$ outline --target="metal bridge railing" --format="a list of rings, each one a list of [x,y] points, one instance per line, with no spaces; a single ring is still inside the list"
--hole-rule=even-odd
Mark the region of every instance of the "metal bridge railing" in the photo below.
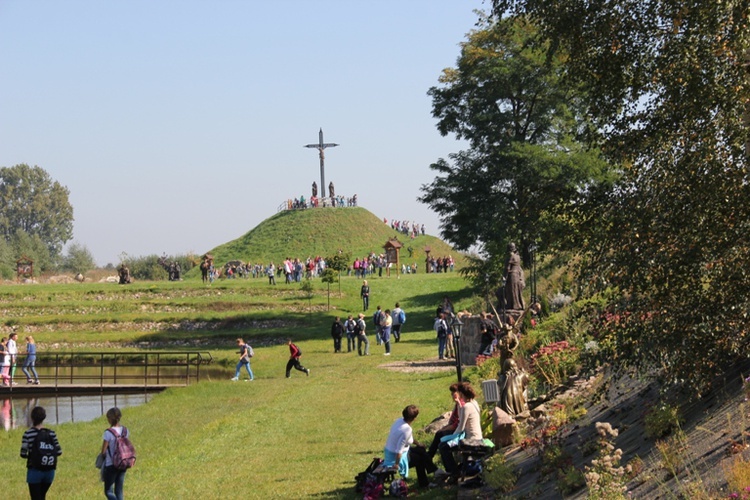
[[[119,351],[115,352],[86,352],[44,353],[38,354],[35,367],[39,373],[41,382],[47,387],[78,385],[95,386],[126,385],[142,387],[172,385],[187,385],[200,380],[201,367],[211,363],[212,357],[209,352],[181,351],[164,351],[152,352],[134,351],[130,352]],[[20,354],[14,379],[21,382],[25,377],[22,371],[24,356]]]

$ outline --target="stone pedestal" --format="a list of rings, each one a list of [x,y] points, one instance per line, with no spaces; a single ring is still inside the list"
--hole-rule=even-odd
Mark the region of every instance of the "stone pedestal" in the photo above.
[[[461,364],[464,366],[474,366],[476,363],[476,359],[481,343],[481,335],[480,324],[481,318],[478,316],[462,316],[461,320],[463,324],[460,342],[461,358]]]
[[[516,423],[517,422],[504,411],[498,407],[494,407],[492,414],[492,420],[493,424],[492,439],[495,446],[499,448],[511,445],[513,441],[513,433]]]

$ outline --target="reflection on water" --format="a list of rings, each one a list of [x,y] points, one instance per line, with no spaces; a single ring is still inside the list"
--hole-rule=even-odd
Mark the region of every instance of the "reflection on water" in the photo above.
[[[148,402],[153,398],[153,393],[114,395],[110,394],[49,396],[39,397],[23,397],[2,391],[0,395],[0,427],[6,430],[31,426],[30,413],[35,406],[43,406],[48,414],[45,423],[52,425],[70,422],[87,422],[105,414],[108,409],[114,406],[121,408],[134,407]],[[183,384],[200,380],[224,380],[228,378],[227,370],[218,367],[202,368],[198,374],[196,370],[189,374],[188,368],[161,367],[156,371],[139,367],[104,367],[60,367],[56,370],[51,367],[37,367],[43,386],[75,384],[122,384],[150,386],[162,384]]]
[[[34,398],[14,397],[5,397],[0,400],[0,426],[6,430],[31,427],[30,412],[36,406],[43,406],[48,414],[44,424],[54,425],[69,422],[83,422],[90,421],[105,414],[108,409],[114,406],[121,408],[133,407],[146,403],[151,400],[154,394],[127,394],[123,395],[102,395],[43,397]]]

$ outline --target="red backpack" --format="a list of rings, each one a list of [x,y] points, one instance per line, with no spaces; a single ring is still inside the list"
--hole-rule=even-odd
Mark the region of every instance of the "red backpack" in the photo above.
[[[126,470],[132,467],[136,460],[135,450],[133,444],[128,438],[128,431],[126,427],[123,427],[123,434],[118,434],[114,428],[110,428],[107,430],[115,436],[114,452],[112,454],[112,461],[115,468],[119,470]]]

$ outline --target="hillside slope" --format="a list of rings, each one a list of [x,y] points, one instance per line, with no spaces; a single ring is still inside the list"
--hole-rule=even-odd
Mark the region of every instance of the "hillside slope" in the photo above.
[[[236,259],[247,262],[267,264],[272,261],[278,263],[287,257],[302,258],[333,255],[340,250],[351,253],[353,257],[364,257],[372,251],[378,254],[383,252],[383,246],[389,238],[396,236],[404,246],[401,251],[401,262],[418,263],[420,270],[424,269],[425,247],[429,247],[433,256],[451,255],[460,263],[461,257],[452,247],[438,238],[430,235],[420,236],[412,240],[407,236],[397,233],[371,212],[361,207],[339,207],[280,212],[264,221],[242,236],[210,250],[217,264]],[[410,258],[408,251],[409,246],[414,250]]]

